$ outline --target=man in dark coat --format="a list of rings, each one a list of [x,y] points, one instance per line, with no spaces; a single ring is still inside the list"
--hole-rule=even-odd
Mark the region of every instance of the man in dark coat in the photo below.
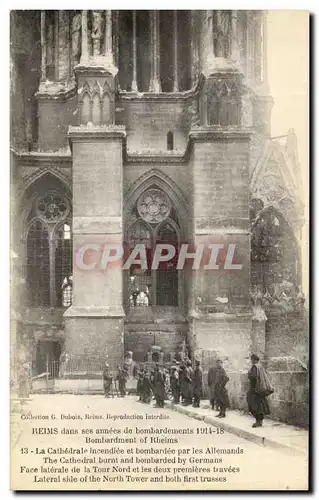
[[[179,378],[180,396],[181,394],[182,403],[184,403],[185,399],[185,386],[186,388],[185,381],[185,372],[186,368],[185,363],[186,362],[182,361],[180,367],[178,371]]]
[[[227,390],[225,386],[229,380],[229,378],[226,373],[222,365],[222,362],[219,358],[216,362],[216,373],[214,393],[216,402],[219,408],[219,413],[216,417],[222,418],[226,418],[226,408],[229,407],[229,398]]]
[[[180,390],[179,377],[179,373],[176,365],[173,365],[171,368],[170,380],[170,384],[173,397],[173,402],[178,405],[180,398]]]
[[[215,385],[217,368],[216,366],[216,362],[214,362],[211,366],[208,371],[207,379],[208,389],[208,394],[210,402],[213,411],[215,408]]]
[[[200,405],[200,399],[202,395],[202,378],[203,378],[202,374],[202,370],[200,366],[200,361],[196,359],[195,364],[195,369],[193,375],[193,407],[199,407]]]
[[[247,401],[249,410],[251,414],[255,417],[256,421],[251,427],[261,427],[263,423],[264,416],[270,414],[270,411],[268,403],[266,399],[266,395],[261,394],[258,390],[258,386],[260,385],[260,380],[262,376],[266,377],[265,370],[259,362],[260,360],[258,356],[252,353],[251,358],[252,366],[248,373],[249,383],[250,381],[250,387],[247,394]],[[273,391],[269,391],[268,396],[271,392]]]
[[[120,365],[118,368],[117,378],[119,385],[119,390],[120,396],[124,397],[126,394],[126,384],[129,377],[127,366],[125,364],[121,367]]]
[[[142,368],[139,372],[138,376],[137,385],[137,394],[139,397],[139,401],[141,401],[143,400],[144,384],[144,369]]]
[[[103,385],[105,397],[108,397],[110,394],[112,383],[112,376],[109,371],[109,366],[106,362],[103,371]]]
[[[153,389],[156,401],[156,406],[162,408],[164,407],[165,391],[165,375],[163,371],[159,368],[159,364],[157,362],[156,364],[154,373],[153,384],[154,389]]]
[[[193,397],[192,391],[193,371],[190,360],[189,359],[186,363],[186,367],[185,368],[183,377],[184,385],[184,400],[183,404],[186,406],[192,403],[192,395]]]
[[[152,398],[152,386],[150,372],[146,370],[144,371],[143,384],[143,388],[142,401],[145,403],[150,403],[150,402]]]

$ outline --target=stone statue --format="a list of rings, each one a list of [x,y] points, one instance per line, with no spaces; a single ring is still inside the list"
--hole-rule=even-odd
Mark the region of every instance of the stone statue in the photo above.
[[[82,20],[82,16],[81,12],[77,11],[76,10],[72,20],[72,51],[73,67],[74,67],[79,63],[81,54],[81,32]]]
[[[231,24],[231,11],[218,10],[214,12],[214,23],[213,30],[215,42],[215,57],[221,57],[227,59],[230,55],[230,46]]]
[[[102,11],[92,11],[92,28],[93,50],[93,56],[97,56],[101,55],[101,42],[103,34],[102,19]]]
[[[49,80],[53,80],[54,62],[54,29],[53,22],[50,22],[47,27],[46,38],[46,55],[47,75],[47,79]]]

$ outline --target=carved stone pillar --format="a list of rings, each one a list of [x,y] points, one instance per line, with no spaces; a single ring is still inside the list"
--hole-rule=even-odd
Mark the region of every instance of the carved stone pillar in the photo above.
[[[231,15],[231,57],[232,61],[238,62],[239,60],[239,56],[238,35],[238,11],[236,10],[232,10]]]
[[[252,12],[250,11],[246,11],[246,78],[250,83],[252,79],[253,62],[252,61],[253,48],[252,43]]]
[[[113,42],[113,46],[114,58],[113,63],[118,69],[119,65],[119,11],[118,10],[114,11],[113,10],[114,16],[114,27]]]
[[[174,67],[174,79],[173,90],[174,92],[178,92],[179,88],[178,81],[178,14],[176,10],[174,10],[173,13],[173,41]]]
[[[253,60],[254,70],[254,81],[255,85],[260,85],[262,80],[262,12],[255,12],[254,21],[254,56]]]
[[[45,10],[41,11],[41,82],[45,82],[46,80],[46,45],[45,26]]]
[[[112,11],[110,10],[106,10],[105,13],[105,56],[108,58],[112,56]]]
[[[59,74],[59,80],[62,82],[68,82],[70,75],[70,60],[72,57],[71,45],[70,40],[70,26],[69,11],[65,10],[59,10],[59,29],[58,38],[59,58],[58,62]]]
[[[151,76],[149,92],[161,92],[161,87],[159,73],[160,66],[159,61],[160,61],[159,44],[160,43],[159,36],[159,11],[154,11],[150,11],[150,16],[151,22],[150,21],[151,40],[151,53],[152,51],[151,60]]]
[[[87,11],[83,9],[82,14],[82,27],[81,48],[82,46],[81,53],[81,65],[87,65],[89,61],[88,40],[88,20]]]
[[[196,11],[190,11],[191,21],[191,83],[192,87],[195,85],[199,74],[199,45],[198,40],[197,19],[197,15],[198,15]]]
[[[268,58],[267,48],[268,26],[268,21],[267,17],[268,15],[267,11],[263,11],[262,14],[262,77],[263,87],[269,91],[268,76]]]
[[[202,41],[201,44],[204,48],[203,53],[201,60],[202,68],[205,75],[209,75],[215,67],[215,58],[214,35],[215,37],[214,28],[214,13],[211,9],[204,12]]]
[[[132,54],[133,70],[133,74],[132,83],[131,87],[134,92],[138,90],[137,83],[137,58],[136,37],[136,12],[137,11],[133,10],[132,15],[133,34],[132,45]]]
[[[59,66],[59,11],[55,11],[54,16],[54,21],[55,25],[54,26],[54,39],[55,41],[54,46],[55,74],[55,81],[59,81],[60,77]]]

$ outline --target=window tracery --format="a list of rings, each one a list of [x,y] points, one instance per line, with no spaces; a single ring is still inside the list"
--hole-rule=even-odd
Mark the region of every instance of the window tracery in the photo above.
[[[126,300],[128,307],[169,306],[178,306],[178,272],[176,268],[178,255],[179,235],[179,227],[175,220],[176,216],[170,200],[164,192],[158,189],[149,189],[140,196],[133,210],[140,216],[129,229],[126,236],[126,245],[130,250],[138,244],[142,244],[145,246],[148,265],[148,269],[144,270],[138,265],[132,265],[127,276],[126,283],[128,300]],[[168,262],[160,263],[158,270],[152,270],[151,265],[155,248],[157,243],[174,245],[176,249],[175,258]]]
[[[25,270],[27,286],[27,306],[56,306],[69,307],[72,302],[72,244],[71,225],[67,217],[70,212],[70,204],[66,197],[59,193],[48,192],[38,197],[33,203],[27,224],[26,235],[26,266]]]

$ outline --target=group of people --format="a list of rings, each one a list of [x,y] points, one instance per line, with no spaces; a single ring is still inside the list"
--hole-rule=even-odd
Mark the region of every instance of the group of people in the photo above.
[[[137,377],[137,393],[140,401],[144,403],[150,403],[154,397],[157,407],[163,408],[165,399],[171,399],[175,404],[192,405],[196,407],[200,407],[200,401],[203,395],[203,374],[199,359],[195,361],[194,369],[191,361],[187,356],[182,362],[174,361],[169,370],[162,367],[157,363],[152,367],[144,367],[139,370]],[[252,366],[248,373],[250,385],[247,395],[247,401],[249,410],[256,420],[252,427],[262,427],[264,416],[270,414],[268,402],[266,398],[273,392],[266,372],[256,354],[251,354],[251,360]],[[207,378],[208,395],[212,409],[218,411],[217,417],[225,418],[227,409],[230,405],[229,395],[226,387],[229,378],[223,366],[222,360],[217,359],[208,371]],[[112,395],[118,381],[118,395],[125,396],[126,392],[126,384],[129,377],[128,367],[124,364],[118,367],[115,378],[110,372],[106,362],[103,373],[104,391],[106,397]]]
[[[103,377],[103,386],[105,397],[114,396],[114,392],[119,396],[124,397],[126,394],[126,385],[129,378],[129,372],[128,367],[125,362],[122,366],[118,364],[117,371],[115,376],[111,373],[109,368],[109,364],[106,362],[104,366],[102,377]]]
[[[188,357],[181,362],[175,361],[169,370],[162,369],[157,362],[154,369],[148,369],[142,368],[138,375],[137,391],[140,402],[150,403],[153,394],[158,407],[163,407],[165,399],[169,399],[169,394],[171,394],[172,399],[175,404],[181,403],[186,406],[191,404],[195,407],[199,407],[203,392],[203,374],[199,359],[195,361],[195,366],[193,369],[191,360]],[[209,378],[210,398],[213,408],[216,406],[219,410],[218,417],[223,418],[226,416],[226,409],[229,405],[229,400],[227,391],[225,385],[229,379],[222,365],[222,361],[217,359],[216,366],[210,369]]]

